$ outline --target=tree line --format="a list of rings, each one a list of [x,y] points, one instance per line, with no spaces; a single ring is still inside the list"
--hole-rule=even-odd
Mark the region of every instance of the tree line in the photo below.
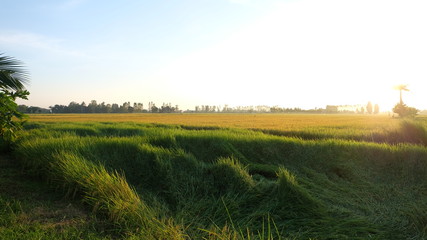
[[[378,104],[373,105],[370,101],[366,106],[364,105],[328,105],[324,108],[307,109],[302,109],[297,107],[293,108],[290,108],[275,106],[272,107],[264,105],[254,106],[243,106],[229,107],[228,105],[220,106],[216,106],[204,105],[196,106],[194,111],[189,112],[202,113],[261,113],[311,113],[315,114],[316,113],[325,114],[340,113],[373,114],[377,114],[381,111]]]
[[[84,102],[80,103],[73,101],[66,105],[62,105],[58,104],[51,106],[47,109],[32,106],[20,105],[18,106],[18,110],[23,113],[179,113],[184,112],[179,109],[178,105],[173,106],[171,103],[164,103],[158,108],[154,102],[149,102],[147,108],[144,108],[144,104],[135,102],[132,105],[131,102],[125,102],[120,105],[115,103],[111,104],[103,102],[98,104],[96,100],[92,100],[88,105]],[[222,106],[204,105],[195,106],[194,110],[186,110],[185,113],[314,113],[326,114],[341,113],[372,114],[379,114],[379,108],[378,104],[373,105],[370,101],[366,106],[356,105],[327,105],[326,108],[318,108],[305,110],[300,108],[288,108],[276,106],[271,107],[266,105],[252,106],[242,106],[230,107],[227,105]]]
[[[18,106],[19,111],[25,113],[146,113],[150,112],[155,113],[171,113],[180,112],[178,105],[172,106],[169,102],[168,104],[164,103],[161,107],[157,107],[155,103],[151,102],[148,105],[148,109],[144,109],[143,103],[139,103],[135,102],[132,105],[131,102],[125,102],[120,105],[116,103],[111,104],[103,102],[98,104],[96,100],[92,100],[88,105],[84,102],[80,103],[73,101],[66,105],[55,104],[55,105],[49,107],[49,109],[45,109],[38,107],[29,106],[23,105]]]

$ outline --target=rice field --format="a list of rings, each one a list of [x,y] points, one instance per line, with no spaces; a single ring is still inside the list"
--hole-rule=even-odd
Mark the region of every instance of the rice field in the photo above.
[[[94,123],[98,122],[113,123],[123,122],[132,123],[145,123],[157,125],[173,125],[182,127],[199,129],[204,128],[227,128],[248,129],[262,132],[273,135],[296,137],[306,139],[335,138],[362,141],[389,142],[395,143],[399,141],[392,136],[394,130],[400,127],[401,121],[397,118],[393,118],[387,115],[359,115],[331,114],[327,115],[315,114],[148,114],[39,114],[31,115],[29,122],[36,123],[69,122],[77,122]],[[427,116],[422,116],[417,118],[417,123],[427,128]]]
[[[307,114],[151,114],[144,113],[140,114],[35,114],[31,115],[29,122],[122,122],[145,123],[194,126],[204,126],[228,128],[260,129],[289,131],[298,131],[311,128],[323,128],[327,127],[342,128],[354,128],[360,130],[367,129],[388,128],[396,126],[398,120],[387,115],[349,115],[339,114],[335,115]],[[427,122],[427,117],[422,118]]]
[[[49,181],[50,185],[69,198],[77,199],[90,208],[95,215],[112,223],[113,228],[111,238],[134,239],[425,239],[427,235],[427,146],[426,118],[404,121],[385,116],[328,115],[222,114],[74,114],[70,115],[32,115],[13,152],[19,164],[29,175]]]

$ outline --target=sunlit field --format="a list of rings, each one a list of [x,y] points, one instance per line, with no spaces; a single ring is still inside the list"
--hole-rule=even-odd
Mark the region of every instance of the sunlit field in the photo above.
[[[200,126],[232,127],[235,128],[260,129],[285,130],[283,131],[293,130],[297,131],[315,127],[327,127],[369,129],[372,129],[380,127],[387,128],[395,126],[398,121],[387,115],[347,115],[341,114],[337,115],[329,114],[330,115],[310,114],[148,114],[145,113],[141,114],[36,114],[30,115],[30,122],[123,122],[146,123],[171,124],[181,125]]]
[[[31,115],[14,152],[21,168],[32,176],[44,179],[59,192],[86,205],[96,217],[112,224],[108,234],[103,229],[103,238],[146,239],[425,239],[427,235],[427,144],[426,118],[403,120],[382,116],[329,115],[221,114],[78,114],[72,115]]]
[[[336,138],[372,141],[393,141],[393,139],[382,139],[382,136],[389,134],[399,127],[400,120],[386,115],[351,115],[339,114],[335,115],[305,114],[45,114],[30,115],[29,122],[37,122],[41,123],[56,122],[125,122],[176,125],[186,127],[231,128],[248,129],[260,131],[273,135],[286,136],[294,136],[305,139]],[[427,116],[417,117],[418,123],[427,127]]]

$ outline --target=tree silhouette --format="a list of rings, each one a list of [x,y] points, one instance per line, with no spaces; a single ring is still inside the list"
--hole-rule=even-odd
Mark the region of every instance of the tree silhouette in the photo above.
[[[368,114],[372,114],[373,110],[373,107],[371,102],[369,101],[366,107],[366,110]]]
[[[407,106],[407,105],[403,103],[402,96],[402,91],[409,91],[409,88],[408,90],[407,85],[399,85],[395,86],[395,89],[400,91],[400,102],[394,106],[396,107],[393,108],[393,112],[397,113],[400,117],[415,117],[417,114],[419,110],[415,108]]]
[[[402,91],[409,91],[409,88],[408,90],[407,85],[401,84],[402,85],[398,85],[394,87],[395,89],[400,91],[400,104],[403,104],[402,95]]]
[[[376,104],[374,106],[374,114],[378,114],[380,110],[379,111],[379,106],[380,105]]]

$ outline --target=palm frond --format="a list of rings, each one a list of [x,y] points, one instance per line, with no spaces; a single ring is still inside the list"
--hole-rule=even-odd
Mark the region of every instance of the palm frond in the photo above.
[[[11,57],[5,56],[0,52],[0,88],[5,89],[18,91],[25,89],[24,84],[27,84],[29,81],[29,74],[24,68],[21,62]]]
[[[400,84],[402,85],[398,85],[394,87],[394,89],[402,91],[402,90],[405,91],[409,91],[408,87],[407,89],[408,85],[406,84]]]

